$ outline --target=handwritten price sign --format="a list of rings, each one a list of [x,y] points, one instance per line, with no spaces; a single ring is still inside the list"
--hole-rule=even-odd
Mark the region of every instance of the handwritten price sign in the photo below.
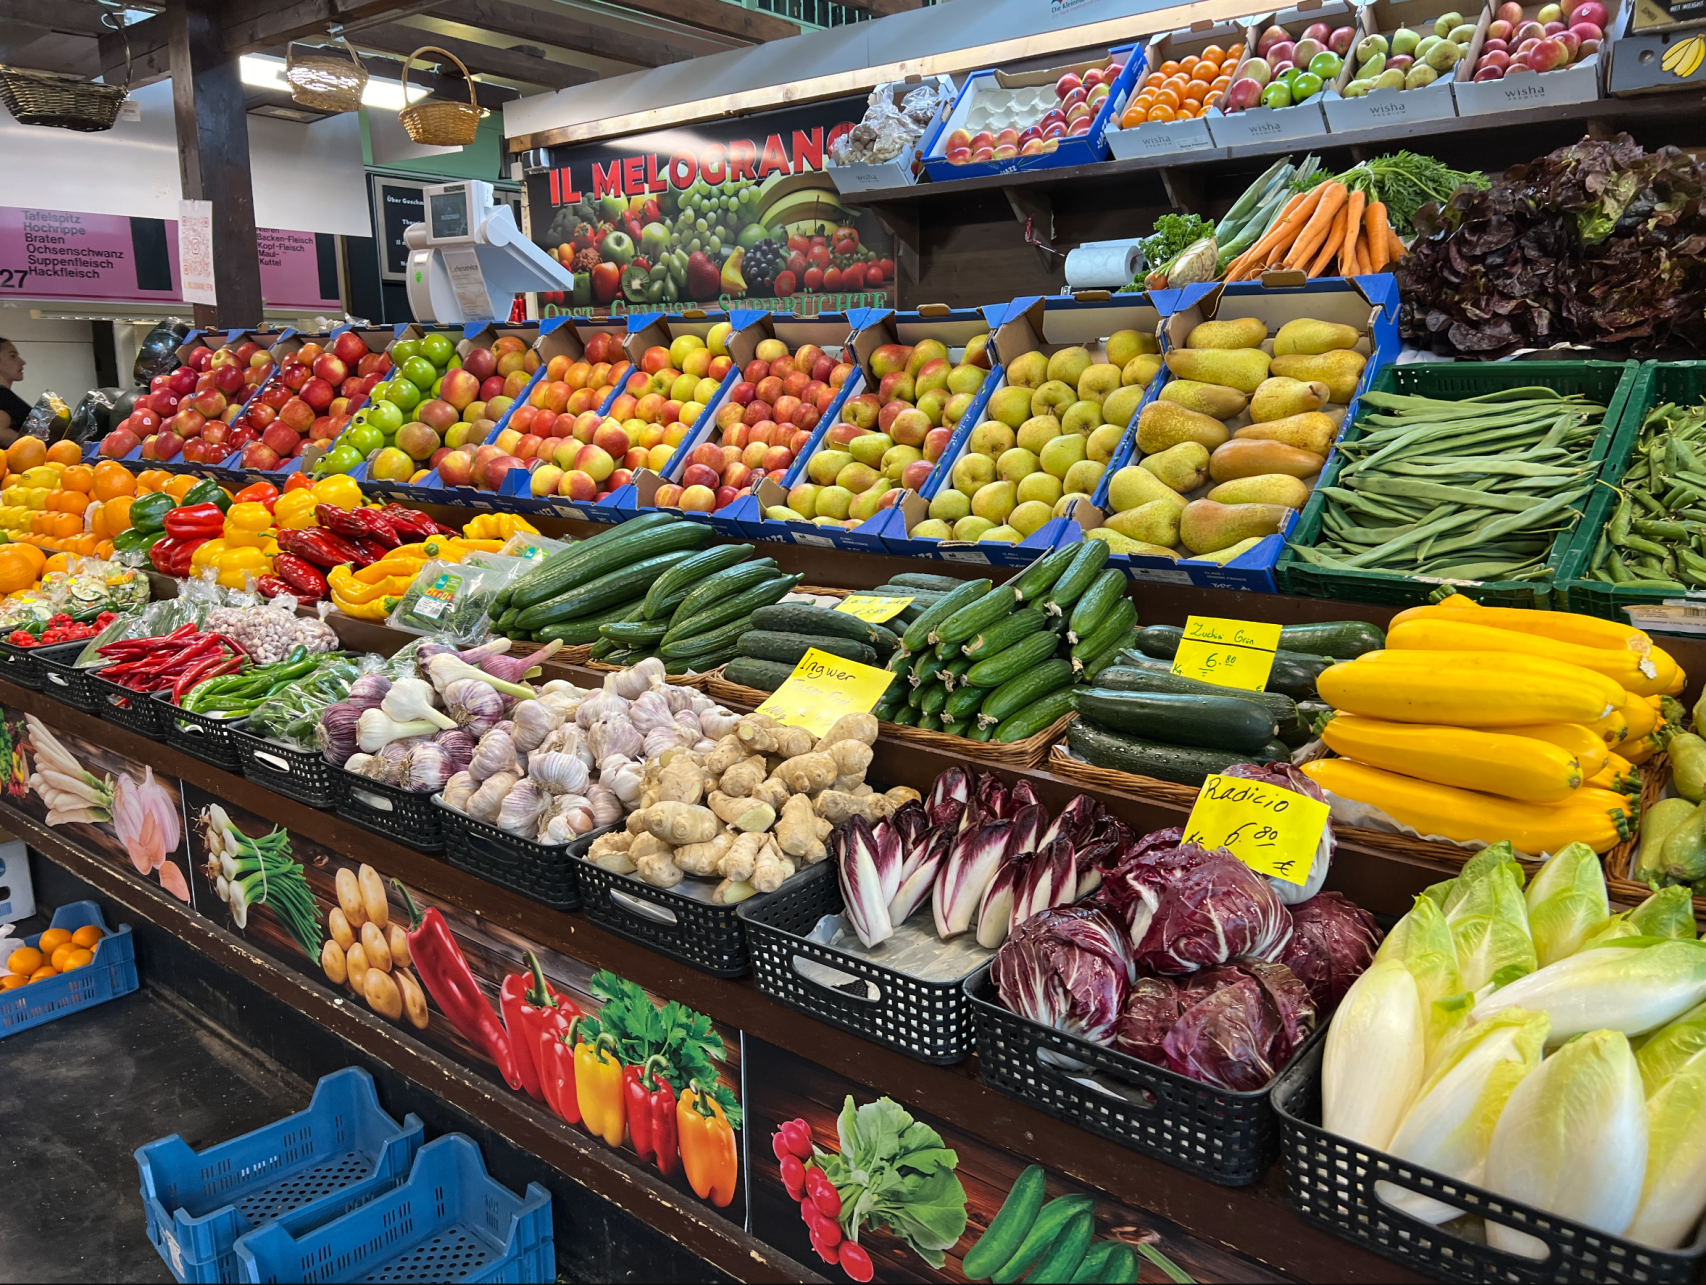
[[[1281,631],[1280,625],[1208,617],[1190,616],[1172,665],[1173,674],[1212,684],[1252,691],[1263,691],[1270,674]]]
[[[1262,782],[1214,774],[1207,777],[1186,826],[1184,840],[1208,848],[1226,848],[1255,871],[1301,885],[1306,883],[1330,810],[1326,803]]]
[[[757,710],[786,724],[803,727],[815,736],[822,736],[842,715],[872,711],[896,675],[889,671],[852,662],[814,648],[809,649],[790,676]]]
[[[845,598],[834,610],[854,616],[869,623],[882,623],[896,616],[915,600],[911,597],[892,597],[861,594],[852,594]]]

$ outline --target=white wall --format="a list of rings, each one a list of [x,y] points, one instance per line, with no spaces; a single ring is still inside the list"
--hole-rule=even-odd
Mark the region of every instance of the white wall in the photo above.
[[[0,309],[0,335],[16,344],[25,361],[24,377],[12,390],[31,404],[46,390],[55,391],[72,409],[85,393],[97,385],[90,322],[80,321],[35,320],[23,309]]]

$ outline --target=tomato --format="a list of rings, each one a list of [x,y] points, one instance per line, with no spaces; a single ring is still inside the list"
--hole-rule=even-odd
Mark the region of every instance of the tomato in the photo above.
[[[858,251],[858,244],[856,240],[838,240],[834,247],[834,254],[838,257],[851,257],[856,255]]]
[[[787,249],[791,252],[804,252],[810,248],[811,242],[805,235],[796,233],[789,236],[787,242]]]
[[[837,241],[850,241],[857,245],[859,238],[858,230],[848,226],[841,226],[836,228],[834,236]]]
[[[797,276],[803,273],[808,265],[806,256],[803,250],[792,253],[786,262],[786,268]]]
[[[844,288],[843,283],[842,270],[832,266],[822,273],[822,288],[828,291],[836,291]]]
[[[796,274],[790,270],[785,270],[777,274],[773,286],[775,294],[779,297],[790,297],[796,292],[797,286]]]
[[[876,262],[876,267],[880,270],[881,278],[884,282],[893,280],[895,276],[895,264],[892,258],[884,257]]]
[[[823,273],[821,269],[815,266],[807,269],[802,278],[802,288],[808,291],[816,291],[821,289],[823,285]]]
[[[863,264],[855,263],[840,271],[840,289],[848,291],[856,291],[864,289],[866,284],[865,268]]]
[[[602,262],[591,269],[591,287],[594,299],[598,304],[607,304],[616,298],[621,289],[621,266],[610,262]]]
[[[831,262],[831,255],[828,247],[822,243],[821,238],[814,238],[815,243],[807,254],[808,261],[811,265],[821,268],[827,268]]]

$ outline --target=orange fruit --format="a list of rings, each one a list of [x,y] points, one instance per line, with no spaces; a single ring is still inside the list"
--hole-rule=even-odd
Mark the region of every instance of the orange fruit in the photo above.
[[[64,553],[56,552],[46,558],[43,570],[43,574],[55,572],[62,572],[68,570],[68,559]]]
[[[58,975],[58,971],[50,966],[44,965],[31,973],[28,979],[30,983],[47,980]]]
[[[115,546],[112,540],[103,540],[97,543],[96,552],[96,556],[104,560],[111,560],[112,555],[115,551]]]
[[[93,491],[94,470],[90,465],[76,464],[67,468],[61,478],[61,486],[66,489],[87,494]]]
[[[20,471],[43,464],[46,459],[46,448],[40,439],[32,437],[21,437],[6,448],[8,467],[10,471]]]
[[[1170,76],[1178,72],[1182,68],[1179,62],[1170,60],[1162,63],[1159,69],[1163,76]]]
[[[1171,106],[1165,105],[1158,105],[1150,110],[1148,121],[1171,121],[1177,118],[1175,109]]]
[[[92,962],[93,954],[90,950],[79,947],[71,947],[67,953],[65,967],[60,971],[71,971],[86,966]]]
[[[27,984],[29,979],[26,975],[8,974],[0,977],[0,991],[8,991]]]
[[[1241,41],[1230,46],[1227,51],[1228,55],[1235,58],[1243,55],[1245,51],[1246,47]]]
[[[14,950],[7,959],[8,970],[12,973],[28,976],[42,966],[43,960],[42,952],[35,948],[26,946]]]
[[[135,497],[121,494],[106,500],[102,507],[107,536],[117,535],[131,528],[129,513]]]
[[[1223,75],[1215,78],[1210,84],[1210,89],[1223,91],[1231,86],[1231,77]]]
[[[1226,56],[1226,52],[1217,45],[1211,44],[1203,49],[1199,57],[1203,61],[1219,64]]]
[[[1184,97],[1196,99],[1200,101],[1210,88],[1210,84],[1206,81],[1199,79],[1193,79],[1186,87],[1184,91]]]
[[[52,952],[62,945],[72,940],[72,933],[66,929],[50,928],[42,933],[38,941],[37,949],[45,955],[51,956]]]
[[[162,488],[175,499],[180,500],[201,480],[190,474],[179,474],[171,476],[169,481]]]
[[[1239,57],[1230,57],[1221,63],[1219,68],[1220,74],[1229,77],[1234,76],[1241,60]]]
[[[50,445],[46,451],[46,461],[63,464],[68,466],[81,464],[81,449],[78,444],[67,439],[63,439]]]
[[[1121,129],[1131,128],[1144,122],[1147,114],[1137,105],[1133,105],[1124,112],[1119,120]]]
[[[90,924],[79,928],[72,935],[71,940],[77,946],[84,949],[93,950],[96,944],[103,939],[103,933],[99,926]]]
[[[1184,99],[1181,103],[1180,112],[1181,118],[1193,119],[1202,113],[1203,102],[1193,97]]]
[[[1192,71],[1199,61],[1198,57],[1194,55],[1188,55],[1179,60],[1179,65],[1180,71],[1188,75]]]
[[[1217,104],[1224,96],[1224,92],[1217,89],[1211,90],[1204,100],[1203,106],[1205,110]]]
[[[1159,87],[1166,78],[1161,72],[1155,71],[1144,78],[1143,85],[1146,88],[1150,88]]]
[[[68,552],[81,557],[91,557],[95,555],[102,540],[100,536],[90,532],[86,532],[80,535],[70,537],[70,545]]]
[[[123,496],[135,495],[136,489],[136,480],[123,465],[114,460],[103,460],[92,469],[94,486],[93,491],[96,497],[103,500]]]
[[[1176,110],[1181,100],[1181,95],[1171,88],[1166,88],[1158,92],[1156,99],[1156,107],[1164,107],[1170,110]],[[1157,119],[1152,113],[1150,119]]]
[[[74,952],[80,949],[67,940],[56,948],[50,954],[50,964],[57,972],[63,972],[67,970],[66,960]]]

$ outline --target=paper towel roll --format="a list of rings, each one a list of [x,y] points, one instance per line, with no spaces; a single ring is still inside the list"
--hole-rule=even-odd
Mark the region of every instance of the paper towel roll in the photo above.
[[[1067,285],[1074,289],[1106,288],[1113,289],[1130,283],[1142,261],[1139,243],[1134,240],[1085,245],[1068,252],[1065,262],[1065,277]]]

